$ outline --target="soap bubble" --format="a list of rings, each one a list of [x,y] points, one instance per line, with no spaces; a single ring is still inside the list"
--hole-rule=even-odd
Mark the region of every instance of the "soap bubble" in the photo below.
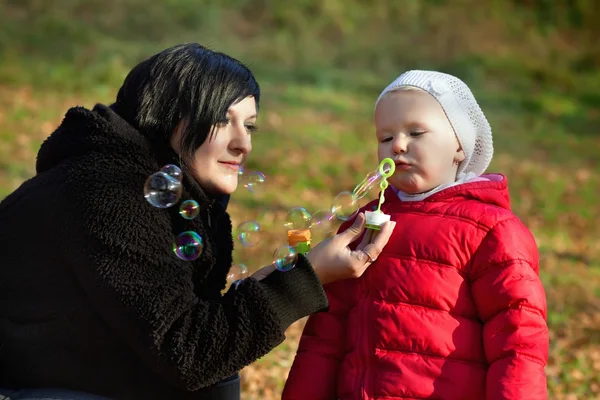
[[[296,250],[292,247],[287,245],[283,245],[276,249],[273,255],[274,263],[275,267],[280,271],[285,272],[290,270],[295,267],[298,256]]]
[[[379,173],[379,170],[370,172],[354,189],[353,193],[356,199],[360,199],[367,195],[369,191],[381,182],[383,178]]]
[[[340,220],[346,221],[352,218],[358,209],[358,201],[356,197],[351,192],[347,191],[343,191],[336,196],[333,202],[331,210],[332,214],[336,216]]]
[[[204,243],[202,237],[197,233],[193,231],[187,231],[178,235],[175,240],[173,244],[173,250],[177,257],[185,261],[191,261],[197,259],[202,253],[204,247]]]
[[[260,241],[260,226],[258,222],[252,220],[243,222],[238,226],[237,231],[237,238],[241,243],[243,245],[247,247],[252,247],[257,245]]]
[[[248,275],[248,269],[246,265],[241,263],[239,264],[232,265],[228,273],[227,278],[227,282],[231,284],[232,283],[236,281],[241,279],[245,279]]]
[[[311,220],[310,229],[311,229],[317,232],[324,233],[329,233],[334,230],[334,220],[335,216],[330,212],[321,210],[316,212],[312,216]]]
[[[144,196],[151,205],[158,208],[167,208],[172,206],[180,200],[182,193],[182,187],[181,182],[164,172],[156,172],[147,178],[144,187]]]
[[[311,221],[311,215],[305,208],[301,207],[293,207],[288,213],[284,224],[285,228],[289,230],[306,229],[310,227]]]
[[[179,212],[182,217],[186,219],[191,220],[195,218],[199,215],[200,209],[198,202],[194,200],[187,200],[181,203]]]
[[[243,185],[249,192],[254,193],[260,193],[263,191],[263,187],[265,182],[265,175],[258,171],[250,171],[244,175],[243,180]]]
[[[388,163],[382,161],[381,167],[376,170],[369,172],[365,177],[354,189],[352,193],[357,201],[361,199],[367,195],[370,190],[380,184],[384,180],[384,175],[388,175],[390,173],[391,167]]]
[[[160,172],[163,172],[181,182],[183,178],[183,175],[181,170],[177,165],[171,164],[167,164],[160,169]]]

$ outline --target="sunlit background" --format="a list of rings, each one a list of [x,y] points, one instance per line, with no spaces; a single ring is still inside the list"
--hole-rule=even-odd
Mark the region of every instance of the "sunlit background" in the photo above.
[[[54,129],[70,106],[112,102],[127,71],[137,62],[168,46],[183,42],[197,42],[231,55],[249,65],[262,85],[263,95],[253,154],[245,168],[266,174],[265,189],[253,194],[242,187],[233,197],[230,209],[235,224],[255,220],[262,226],[259,245],[252,247],[236,246],[235,259],[254,269],[271,262],[273,250],[286,242],[284,225],[286,211],[297,205],[312,213],[329,208],[337,192],[351,189],[370,171],[377,167],[372,119],[373,104],[381,90],[405,69],[435,69],[458,75],[470,85],[492,125],[497,154],[489,170],[508,175],[514,210],[534,232],[540,248],[542,276],[547,292],[552,344],[548,369],[550,399],[600,399],[600,159],[600,8],[595,0],[480,1],[476,0],[300,0],[287,2],[270,0],[165,0],[157,3],[144,0],[0,0],[0,200],[33,174],[38,146]],[[278,399],[292,361],[304,320],[290,327],[287,340],[267,356],[243,370],[244,399]],[[376,189],[363,200],[376,197]]]

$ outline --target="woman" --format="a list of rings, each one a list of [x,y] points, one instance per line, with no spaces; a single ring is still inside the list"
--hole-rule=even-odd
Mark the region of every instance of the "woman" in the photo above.
[[[260,91],[252,73],[238,61],[193,43],[168,48],[136,66],[128,75],[112,106],[97,105],[91,110],[79,107],[69,110],[60,126],[42,145],[37,158],[37,174],[0,203],[0,252],[4,255],[0,272],[0,385],[11,398],[86,399],[86,393],[116,399],[238,399],[241,391],[237,372],[282,343],[286,328],[298,319],[329,307],[321,285],[334,281],[359,276],[378,255],[391,234],[391,223],[370,244],[367,234],[354,251],[349,246],[363,231],[364,219],[362,215],[352,229],[317,245],[306,257],[299,256],[294,269],[283,273],[269,266],[233,286],[225,295],[221,295],[232,260],[232,227],[225,209],[230,195],[237,187],[238,169],[251,151],[251,132],[255,129]],[[146,201],[143,190],[147,178],[167,164],[178,164],[183,172],[181,200],[197,200],[200,213],[195,219],[182,219],[177,206]],[[203,250],[197,258],[180,259],[172,251],[173,237],[191,230],[203,239]]]

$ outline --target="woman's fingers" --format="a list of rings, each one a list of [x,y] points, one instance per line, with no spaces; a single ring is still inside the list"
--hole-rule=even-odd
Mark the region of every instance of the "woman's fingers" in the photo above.
[[[336,235],[338,240],[341,240],[343,246],[347,246],[351,243],[358,239],[364,230],[366,218],[365,219],[364,213],[360,213],[356,218],[353,224],[349,228],[342,232]]]
[[[376,231],[375,231],[371,229],[367,229],[360,243],[357,247],[357,249],[362,249],[371,242],[372,238]]]
[[[388,221],[382,225],[381,230],[375,235],[371,235],[371,240],[362,247],[360,249],[365,252],[368,256],[370,262],[372,262],[378,258],[387,243],[393,232],[396,222],[394,221]]]

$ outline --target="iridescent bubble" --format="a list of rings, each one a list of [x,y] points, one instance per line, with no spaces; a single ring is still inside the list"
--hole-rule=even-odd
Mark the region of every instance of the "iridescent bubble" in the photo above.
[[[171,164],[167,164],[160,169],[160,172],[163,172],[169,175],[177,180],[181,182],[183,178],[183,175],[181,170],[177,165]]]
[[[354,189],[352,193],[355,196],[356,200],[359,200],[366,196],[370,190],[379,185],[383,180],[385,175],[389,175],[391,168],[390,164],[382,162],[381,167],[376,170],[369,172],[366,176]]]
[[[147,178],[144,187],[144,195],[147,201],[153,206],[159,208],[167,208],[172,206],[180,200],[182,192],[182,183],[165,172],[156,172]]]
[[[236,281],[241,279],[245,279],[248,275],[248,269],[246,265],[244,264],[234,264],[236,265],[232,265],[228,273],[227,278],[227,282],[231,284],[232,283]]]
[[[240,176],[244,175],[245,171],[245,168],[241,165],[239,165],[238,168],[238,176]]]
[[[194,200],[187,200],[182,202],[180,206],[179,212],[182,217],[188,220],[191,220],[195,218],[199,215],[200,209],[198,202]]]
[[[316,212],[312,215],[311,221],[310,228],[311,229],[317,232],[324,233],[329,233],[334,230],[334,220],[335,216],[330,212],[321,210]]]
[[[287,245],[283,245],[276,249],[273,255],[274,264],[276,268],[280,271],[285,272],[290,270],[295,267],[297,260],[297,254],[296,250],[292,247]]]
[[[187,231],[178,235],[175,240],[173,244],[173,250],[177,257],[185,261],[192,261],[198,258],[202,253],[204,246],[203,240],[201,236],[197,233],[193,231]]]
[[[291,230],[302,229],[306,229],[310,227],[311,221],[311,215],[305,208],[301,207],[294,207],[287,213],[284,225],[286,229]]]
[[[258,193],[262,192],[265,181],[265,175],[258,171],[250,171],[245,175],[243,180],[244,186],[249,192],[254,193]]]
[[[332,214],[334,215],[339,219],[345,221],[351,219],[358,210],[358,201],[356,197],[351,192],[347,191],[343,191],[336,196],[333,202],[331,210]]]
[[[237,238],[241,244],[247,247],[252,247],[257,245],[260,241],[260,226],[258,222],[251,220],[243,222],[238,226],[237,231]]]
[[[353,193],[356,198],[360,199],[367,195],[370,190],[376,186],[382,181],[383,177],[377,169],[367,174],[367,176],[354,188]]]

